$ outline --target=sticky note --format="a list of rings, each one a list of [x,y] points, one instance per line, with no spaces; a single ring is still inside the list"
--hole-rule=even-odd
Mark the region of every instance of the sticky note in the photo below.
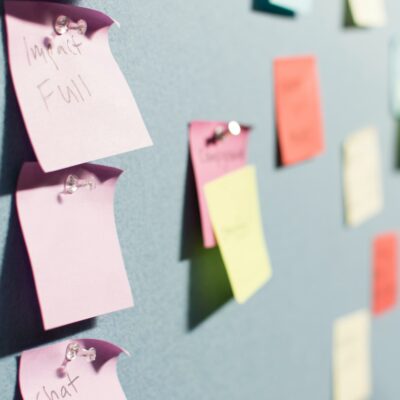
[[[196,184],[200,214],[204,247],[209,248],[214,247],[216,243],[203,188],[206,183],[236,169],[243,167],[247,161],[247,148],[248,144],[249,128],[243,127],[241,134],[236,136],[230,135],[221,140],[213,140],[216,129],[220,127],[227,129],[227,122],[222,122],[195,121],[190,124],[189,135],[189,140],[191,159],[193,167]]]
[[[271,4],[276,6],[285,8],[292,11],[296,13],[303,14],[309,13],[312,7],[313,1],[311,0],[268,0]]]
[[[361,310],[340,318],[335,321],[333,331],[333,400],[355,400],[368,399],[371,393],[370,350],[370,313],[366,310]]]
[[[398,118],[400,117],[400,36],[393,36],[390,42],[389,54],[390,76],[389,75],[390,81],[389,87],[390,95],[390,100],[392,112],[395,117]]]
[[[32,269],[44,326],[46,330],[133,306],[132,294],[125,269],[115,225],[113,203],[116,182],[122,171],[118,169],[104,166],[88,164],[46,174],[41,169],[37,162],[24,163],[21,170],[16,193],[16,201],[19,218]],[[83,186],[70,195],[65,190],[65,183],[71,174],[84,182],[91,182],[93,187]]]
[[[354,24],[361,27],[378,27],[382,26],[386,24],[386,12],[385,7],[384,0],[348,0],[351,14]]]
[[[117,364],[118,356],[122,353],[129,354],[121,348],[111,343],[105,341],[92,339],[77,339],[64,341],[47,346],[25,351],[21,354],[19,374],[19,386],[23,400],[58,400],[65,399],[88,400],[127,400],[117,375]],[[79,356],[67,364],[65,363],[66,349],[70,343],[75,343],[84,349],[94,348],[96,352],[96,358],[95,362],[89,362],[84,358]]]
[[[98,11],[64,4],[30,1],[5,1],[5,17],[7,33],[9,62],[14,86],[27,131],[40,165],[45,172],[57,170],[152,145],[151,140],[137,105],[125,78],[112,55],[108,41],[108,31],[114,20]],[[61,14],[67,17],[74,23],[82,19],[86,21],[88,29],[84,35],[73,29],[62,35],[56,34],[54,28],[55,21]],[[117,33],[122,41],[124,35]]]
[[[397,235],[394,233],[384,233],[376,236],[373,242],[373,311],[375,315],[381,314],[394,306],[396,302],[397,296]]]
[[[247,166],[207,183],[204,188],[206,199],[213,227],[216,237],[232,288],[234,296],[238,303],[244,303],[261,287],[271,278],[272,272],[264,236],[259,205],[256,172],[254,166]]]
[[[345,217],[347,224],[355,227],[381,211],[383,207],[383,196],[379,148],[377,131],[373,128],[366,128],[349,136],[345,141],[343,147],[343,185],[344,195]]]
[[[281,160],[283,165],[291,165],[313,157],[323,152],[324,148],[323,127],[320,94],[316,62],[313,56],[280,58],[274,61],[275,108],[276,122]]]

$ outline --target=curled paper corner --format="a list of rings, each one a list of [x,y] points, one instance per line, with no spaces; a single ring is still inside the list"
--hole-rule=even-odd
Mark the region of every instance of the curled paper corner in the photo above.
[[[117,20],[112,18],[113,22],[116,26],[117,28],[121,28],[121,24]]]
[[[119,346],[107,341],[95,339],[70,339],[54,344],[30,350],[24,351],[21,355],[19,373],[19,386],[23,400],[33,399],[62,398],[71,397],[75,395],[86,400],[107,400],[111,398],[115,400],[127,400],[117,375],[117,362],[120,354],[130,355],[128,351]],[[67,349],[71,343],[76,343],[81,351],[72,360],[67,361],[66,357]],[[84,355],[85,351],[95,349],[95,359],[89,359]]]

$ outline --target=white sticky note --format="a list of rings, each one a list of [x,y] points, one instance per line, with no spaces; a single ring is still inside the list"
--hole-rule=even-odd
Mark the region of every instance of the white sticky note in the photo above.
[[[333,400],[364,400],[368,399],[371,393],[370,339],[370,313],[366,310],[361,310],[335,320],[333,330]]]
[[[384,0],[348,0],[351,14],[353,19],[354,24],[361,27],[378,27],[382,26],[386,24],[386,14]]]
[[[350,135],[345,141],[343,147],[343,182],[345,215],[346,223],[351,226],[356,226],[380,212],[383,207],[383,196],[381,170],[381,166],[377,131],[373,128],[368,128]]]
[[[270,0],[270,3],[273,5],[285,8],[299,14],[306,14],[310,12],[312,7],[313,1],[314,0]]]

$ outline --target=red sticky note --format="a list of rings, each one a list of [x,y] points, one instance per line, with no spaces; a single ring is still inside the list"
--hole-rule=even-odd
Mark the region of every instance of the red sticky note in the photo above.
[[[275,96],[275,103],[276,121],[282,165],[288,165],[297,163],[315,156],[323,152],[324,148],[323,127],[317,68],[315,58],[311,56],[301,57],[281,58],[274,60]]]
[[[373,310],[374,314],[379,314],[389,309],[395,305],[397,296],[397,235],[393,233],[389,233],[376,236],[373,243]]]

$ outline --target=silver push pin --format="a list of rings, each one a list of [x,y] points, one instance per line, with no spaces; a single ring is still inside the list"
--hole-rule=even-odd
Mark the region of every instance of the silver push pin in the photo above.
[[[87,27],[88,29],[87,23],[85,20],[81,19],[76,22],[74,22],[69,18],[67,16],[61,15],[59,16],[58,16],[54,24],[54,28],[55,32],[59,35],[63,35],[67,33],[68,31],[73,30],[74,30],[83,35],[87,32]]]
[[[227,127],[222,126],[218,126],[215,130],[214,135],[214,141],[218,141],[223,139],[228,135],[237,136],[241,134],[242,130],[242,126],[236,121],[230,121],[227,126]]]
[[[80,346],[79,343],[73,342],[67,346],[65,357],[65,360],[67,363],[72,361],[76,359],[77,357],[81,357],[86,358],[87,363],[88,362],[94,362],[96,359],[96,349],[92,347],[93,348],[86,349]]]
[[[80,344],[75,342],[70,342],[67,347],[65,355],[64,360],[61,366],[57,370],[57,375],[60,377],[65,377],[67,373],[67,368],[69,363],[73,361],[79,357],[85,358],[87,362],[94,362],[96,359],[96,349],[92,347],[93,348],[86,349],[80,346]]]
[[[75,175],[70,174],[67,177],[64,184],[64,192],[68,194],[72,194],[76,192],[79,188],[84,187],[89,187],[90,190],[94,189],[96,186],[95,182],[91,180],[85,179],[81,179]]]

